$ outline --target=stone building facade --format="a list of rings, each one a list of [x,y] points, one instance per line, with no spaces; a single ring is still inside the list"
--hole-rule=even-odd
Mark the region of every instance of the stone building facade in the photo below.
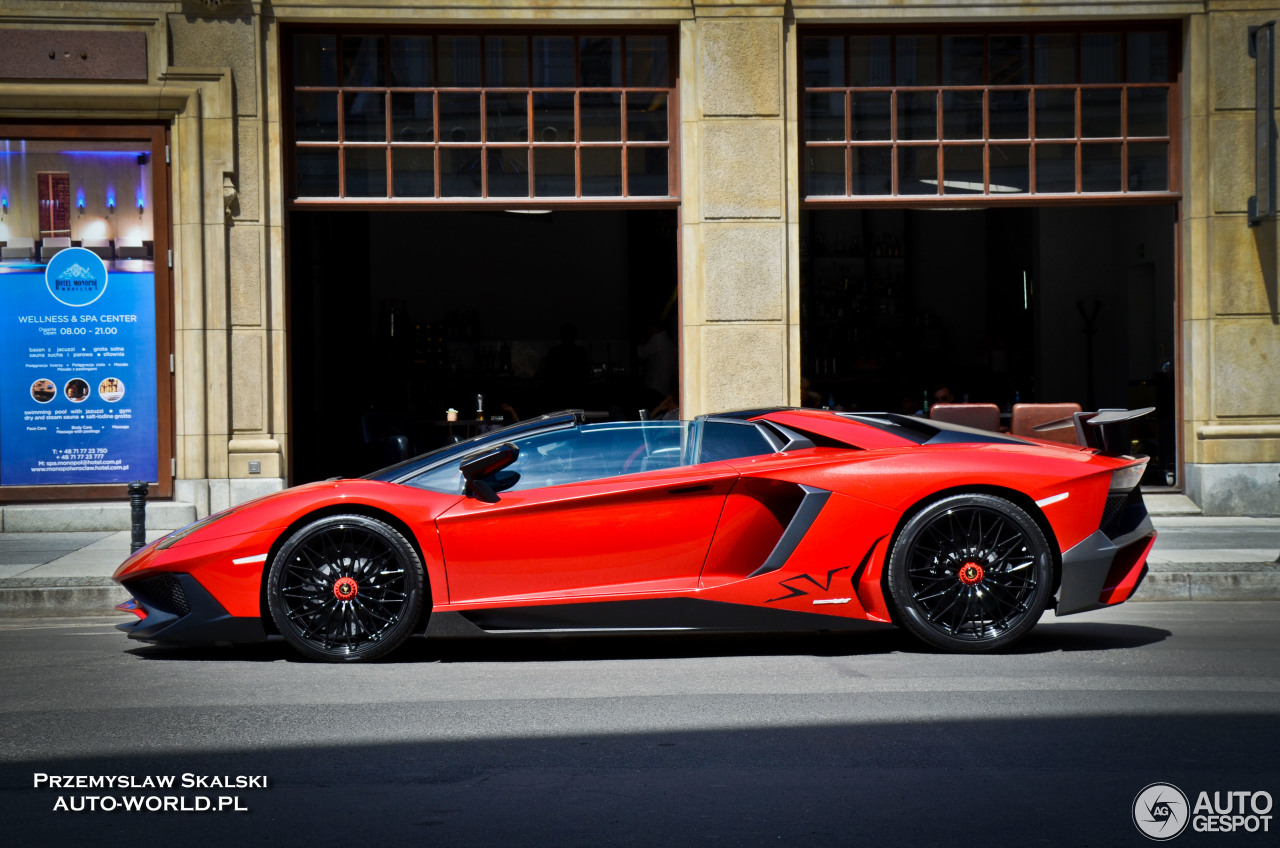
[[[26,44],[37,56],[114,50],[119,67],[100,68],[88,58],[68,70],[55,59],[0,68],[0,125],[146,123],[168,128],[171,196],[174,498],[213,511],[288,484],[291,430],[324,424],[292,417],[289,352],[289,139],[283,43],[292,26],[329,26],[337,29],[468,26],[537,31],[602,27],[668,27],[678,47],[678,137],[672,140],[673,173],[678,174],[681,405],[686,416],[730,408],[802,403],[803,152],[801,38],[809,32],[920,25],[934,28],[1147,21],[1168,22],[1178,31],[1176,141],[1176,353],[1180,486],[1209,514],[1280,514],[1280,312],[1276,218],[1248,227],[1246,207],[1254,186],[1254,61],[1248,54],[1248,28],[1280,17],[1277,0],[1201,0],[947,3],[942,0],[855,3],[848,0],[353,0],[180,0],[9,0],[0,11],[0,34],[7,49]]]

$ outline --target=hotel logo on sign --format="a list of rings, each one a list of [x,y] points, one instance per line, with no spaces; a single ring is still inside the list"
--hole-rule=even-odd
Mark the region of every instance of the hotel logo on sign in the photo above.
[[[83,248],[70,248],[59,252],[50,260],[46,269],[45,280],[50,294],[62,304],[74,307],[86,306],[98,300],[105,291],[107,284],[107,271],[104,263],[95,253]]]

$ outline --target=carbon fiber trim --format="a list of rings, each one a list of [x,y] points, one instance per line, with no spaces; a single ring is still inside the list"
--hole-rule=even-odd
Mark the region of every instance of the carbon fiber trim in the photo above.
[[[698,631],[717,631],[721,632],[835,630],[881,630],[891,625],[859,619],[690,598],[665,598],[659,599],[549,605],[469,611],[459,613],[462,619],[488,633],[592,633]]]
[[[145,618],[118,626],[129,638],[147,642],[182,643],[247,642],[264,641],[266,634],[260,617],[232,617],[193,576],[183,573],[165,573],[137,581],[125,581],[122,585],[133,594],[147,614]],[[164,598],[146,594],[143,590],[154,590],[163,586],[171,593]],[[174,596],[182,596],[183,608],[178,610],[174,602]]]

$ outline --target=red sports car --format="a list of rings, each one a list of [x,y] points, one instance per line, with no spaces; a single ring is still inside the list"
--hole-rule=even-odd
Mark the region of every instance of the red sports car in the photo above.
[[[897,624],[938,649],[969,652],[1006,648],[1028,632],[1048,606],[1062,615],[1124,602],[1139,585],[1155,534],[1137,486],[1147,461],[1106,449],[1124,443],[1114,428],[1132,412],[1079,413],[1075,423],[1082,447],[1034,441],[902,415],[775,409],[705,416],[693,421],[588,422],[580,411],[549,415],[455,444],[363,477],[302,485],[210,516],[148,545],[122,564],[114,578],[131,591],[138,620],[121,626],[134,639],[164,643],[261,641],[276,632],[310,659],[358,662],[387,654],[414,634],[786,629],[831,630]]]

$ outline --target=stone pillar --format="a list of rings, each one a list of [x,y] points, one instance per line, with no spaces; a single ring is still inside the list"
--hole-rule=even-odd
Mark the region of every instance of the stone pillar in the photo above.
[[[264,202],[264,150],[270,127],[268,112],[276,108],[273,99],[263,98],[264,69],[271,55],[265,45],[267,26],[254,3],[217,4],[187,3],[184,12],[168,15],[172,66],[227,67],[231,72],[234,111],[227,116],[235,155],[204,189],[209,203],[202,223],[211,260],[205,263],[203,322],[178,328],[198,334],[204,360],[204,384],[186,386],[185,394],[204,391],[204,469],[197,469],[194,452],[179,455],[180,490],[200,487],[200,477],[207,479],[209,509],[216,510],[282,487],[285,474],[281,431],[287,418],[284,388],[284,362],[281,222],[279,215],[272,219]],[[188,494],[200,504],[200,492]]]
[[[1183,221],[1183,345],[1187,492],[1207,514],[1280,514],[1280,297],[1276,290],[1280,264],[1275,217],[1252,229],[1247,222],[1247,200],[1253,192],[1255,61],[1248,56],[1247,28],[1280,17],[1280,6],[1268,4],[1271,8],[1193,16],[1188,22],[1184,62],[1183,118],[1185,194]]]
[[[682,323],[682,410],[683,416],[793,402],[793,361],[798,362],[798,308],[789,245],[793,235],[788,211],[797,205],[788,192],[788,137],[795,135],[788,117],[785,65],[787,37],[783,4],[766,0],[716,0],[695,3],[695,17],[681,25]]]

